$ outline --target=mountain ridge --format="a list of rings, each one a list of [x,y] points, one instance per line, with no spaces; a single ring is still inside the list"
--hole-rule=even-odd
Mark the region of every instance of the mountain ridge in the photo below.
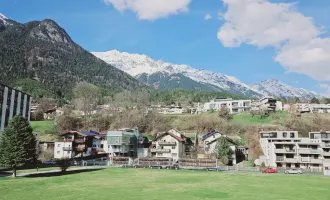
[[[217,73],[201,69],[192,68],[188,65],[182,64],[181,65],[169,63],[161,60],[156,61],[146,55],[135,54],[131,54],[124,52],[120,52],[116,50],[112,50],[105,52],[92,52],[95,56],[116,67],[139,79],[141,75],[148,76],[156,74],[163,74],[163,76],[167,76],[175,74],[180,74],[192,80],[190,84],[201,85],[211,91],[221,91],[230,92],[234,94],[258,98],[262,96],[258,92],[251,88],[246,84],[242,82],[235,77],[226,75],[221,73]],[[144,82],[146,84],[151,86],[157,82],[161,82],[161,79],[152,83]]]

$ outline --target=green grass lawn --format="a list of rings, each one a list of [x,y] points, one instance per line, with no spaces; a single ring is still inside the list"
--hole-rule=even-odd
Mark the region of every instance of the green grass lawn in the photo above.
[[[54,127],[53,122],[53,121],[46,120],[44,121],[30,121],[30,123],[32,127],[34,132],[43,133],[45,131],[50,130]]]
[[[180,200],[224,199],[231,200],[261,200],[265,199],[270,200],[329,200],[330,194],[330,178],[321,176],[293,175],[275,175],[251,173],[231,173],[219,172],[162,170],[114,168],[53,177],[37,178],[0,178],[0,199],[23,200],[53,200],[57,199],[66,200],[100,200],[104,199],[133,200],[157,200],[161,199]]]

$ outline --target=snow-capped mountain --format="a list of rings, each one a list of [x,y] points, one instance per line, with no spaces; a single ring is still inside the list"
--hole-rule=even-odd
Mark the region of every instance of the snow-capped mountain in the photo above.
[[[270,96],[286,98],[289,97],[297,97],[303,99],[310,99],[314,97],[318,98],[322,97],[321,95],[313,91],[309,91],[305,89],[301,88],[295,88],[278,80],[266,80],[259,83],[252,85],[251,87],[263,94],[265,96]]]
[[[0,13],[0,26],[2,26],[6,25],[7,21],[6,23],[6,19],[9,19],[7,17]]]
[[[174,86],[168,89],[172,89],[175,87],[183,88],[187,89],[188,85],[194,85],[194,88],[188,88],[191,89],[199,89],[217,91],[225,91],[240,95],[258,97],[262,96],[258,92],[234,77],[219,73],[211,72],[206,70],[193,68],[187,65],[181,65],[169,63],[161,60],[156,61],[146,55],[132,54],[111,50],[113,51],[101,52],[91,52],[97,57],[137,78],[141,81],[158,89],[161,83],[165,81],[173,81],[167,84]],[[177,84],[172,84],[174,80]],[[166,89],[164,85],[162,89]]]

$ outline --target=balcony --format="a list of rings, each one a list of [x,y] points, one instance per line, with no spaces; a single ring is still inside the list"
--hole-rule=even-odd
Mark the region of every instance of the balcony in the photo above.
[[[285,161],[287,163],[298,163],[298,159],[296,158],[286,158]]]
[[[275,149],[274,152],[277,153],[295,153],[296,151],[295,150],[285,149]]]
[[[72,147],[63,147],[63,151],[72,151],[73,150]]]
[[[321,150],[315,149],[299,149],[298,152],[300,154],[320,154],[323,152]]]
[[[311,159],[310,162],[313,163],[318,164],[322,164],[323,162],[323,160],[321,159]]]
[[[322,144],[321,147],[324,148],[330,148],[330,144]]]
[[[169,149],[153,149],[155,148],[151,149],[151,152],[154,153],[169,153],[172,151]]]
[[[276,157],[276,162],[284,162],[284,157]]]
[[[77,143],[84,143],[86,141],[83,139],[75,139],[74,142]]]
[[[64,140],[62,141],[67,142],[73,142],[73,140],[72,139],[64,138]]]
[[[323,156],[329,156],[330,158],[330,152],[323,152]]]
[[[164,142],[162,141],[157,143],[161,146],[176,146],[176,142]]]
[[[324,159],[323,162],[325,165],[330,166],[330,159]]]
[[[82,147],[79,146],[74,149],[77,151],[85,151],[86,147],[82,146],[84,147]]]
[[[323,162],[323,160],[322,159],[318,159],[306,157],[302,157],[301,160],[301,162],[317,164],[322,164]]]

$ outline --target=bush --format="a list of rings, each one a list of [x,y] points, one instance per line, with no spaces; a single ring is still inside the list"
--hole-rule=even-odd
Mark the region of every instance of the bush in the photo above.
[[[70,167],[71,163],[71,160],[68,158],[60,158],[62,159],[58,159],[57,158],[56,163],[60,168],[62,172],[68,171],[66,170]]]
[[[48,161],[53,159],[54,157],[54,150],[53,148],[49,148],[39,154],[38,156],[38,160],[44,161]]]
[[[219,118],[227,120],[232,120],[233,118],[232,114],[231,114],[229,109],[225,108],[222,108],[220,109],[218,114]]]
[[[265,168],[266,167],[265,162],[262,162],[260,166],[261,168]]]

